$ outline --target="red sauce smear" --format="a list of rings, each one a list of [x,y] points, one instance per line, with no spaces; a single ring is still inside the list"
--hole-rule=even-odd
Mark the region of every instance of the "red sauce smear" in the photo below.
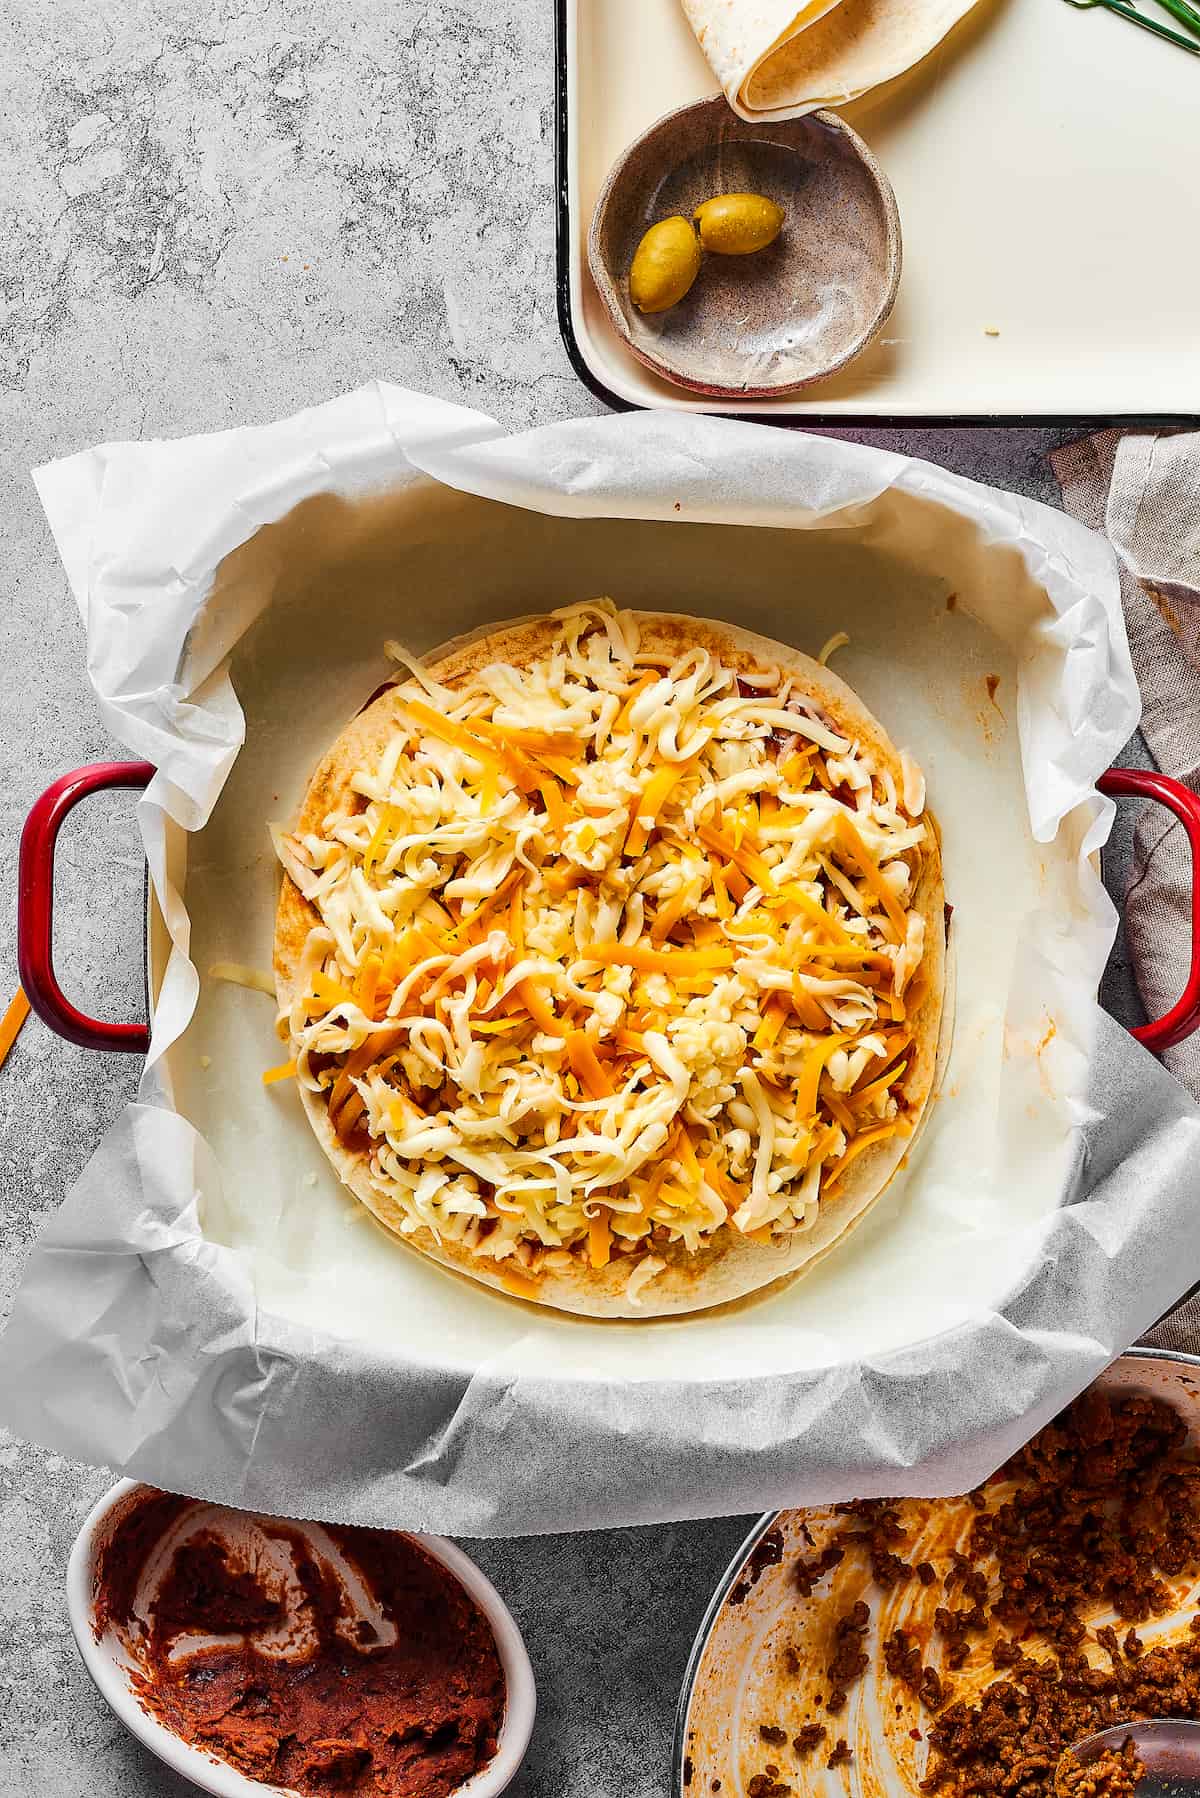
[[[253,1778],[313,1795],[371,1794],[371,1798],[447,1798],[494,1757],[505,1708],[505,1682],[494,1638],[485,1615],[451,1573],[408,1537],[388,1531],[333,1525],[321,1526],[396,1632],[394,1643],[382,1647],[371,1624],[360,1622],[349,1630],[358,1640],[346,1641],[347,1605],[343,1584],[300,1527],[272,1517],[253,1520],[269,1539],[290,1550],[309,1623],[303,1654],[286,1659],[256,1650],[256,1634],[280,1627],[286,1607],[250,1566],[239,1566],[220,1535],[201,1530],[176,1546],[146,1620],[134,1614],[138,1585],[148,1559],[166,1532],[194,1506],[192,1500],[142,1488],[130,1501],[103,1550],[96,1579],[95,1629],[116,1629],[137,1662],[134,1684],[144,1709],[186,1742],[220,1757]],[[169,1651],[180,1635],[238,1635],[241,1641],[188,1651],[172,1661]]]

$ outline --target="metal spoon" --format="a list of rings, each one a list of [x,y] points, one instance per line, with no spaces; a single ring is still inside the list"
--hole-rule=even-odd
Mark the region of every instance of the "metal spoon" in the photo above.
[[[1137,1788],[1140,1794],[1153,1790],[1166,1794],[1178,1794],[1183,1798],[1200,1791],[1200,1722],[1175,1719],[1149,1719],[1116,1725],[1083,1739],[1071,1751],[1080,1764],[1087,1765],[1105,1749],[1119,1750],[1127,1740],[1132,1740],[1137,1755],[1146,1768],[1146,1776]]]
[[[1123,0],[1066,0],[1067,4],[1083,10],[1098,6],[1115,13],[1155,35],[1172,43],[1194,55],[1200,55],[1200,42],[1195,41],[1144,15]]]

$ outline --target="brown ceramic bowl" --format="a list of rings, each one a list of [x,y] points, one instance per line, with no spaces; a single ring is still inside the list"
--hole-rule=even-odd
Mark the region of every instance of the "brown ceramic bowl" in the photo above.
[[[891,185],[863,141],[835,114],[825,111],[771,124],[743,122],[719,96],[668,113],[632,144],[611,169],[594,211],[588,239],[589,269],[615,329],[638,360],[674,384],[714,397],[766,398],[793,393],[840,370],[868,345],[887,319],[896,297],[902,258],[899,214]],[[746,256],[705,255],[701,271],[686,298],[665,313],[642,315],[630,302],[627,279],[637,244],[650,224],[678,213],[690,219],[696,205],[717,193],[760,192],[783,206],[787,219],[779,238],[765,250]]]

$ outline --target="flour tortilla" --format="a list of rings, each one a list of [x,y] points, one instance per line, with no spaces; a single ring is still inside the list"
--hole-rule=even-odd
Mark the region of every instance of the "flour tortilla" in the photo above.
[[[669,1264],[631,1302],[625,1290],[635,1257],[618,1257],[603,1269],[592,1269],[583,1255],[572,1269],[548,1269],[536,1275],[536,1303],[583,1316],[640,1320],[712,1308],[791,1279],[825,1255],[875,1204],[914,1143],[941,1074],[940,1046],[948,1040],[944,887],[935,826],[926,812],[931,828],[912,905],[925,917],[924,991],[919,1007],[908,1016],[914,1039],[910,1063],[898,1088],[908,1101],[915,1133],[888,1139],[865,1149],[851,1165],[835,1199],[822,1199],[818,1219],[809,1230],[774,1245],[751,1242],[726,1224],[694,1255],[677,1243],[651,1251]],[[642,649],[674,656],[701,645],[738,673],[786,668],[800,693],[812,699],[837,729],[858,740],[879,768],[888,767],[902,792],[900,757],[877,720],[839,677],[799,651],[729,625],[671,614],[639,614]],[[398,726],[402,704],[393,688],[372,701],[344,730],[316,771],[302,805],[296,832],[319,832],[326,815],[347,806],[354,770],[375,764]],[[548,652],[559,628],[553,619],[535,617],[516,620],[456,640],[424,658],[426,668],[450,689],[461,685],[479,668],[497,662],[525,666]],[[299,1088],[312,1129],[340,1178],[384,1226],[398,1234],[405,1215],[390,1196],[372,1184],[367,1153],[341,1143],[331,1124],[324,1095]],[[277,909],[274,960],[279,1004],[285,1011],[292,1005],[301,953],[318,915],[285,873]],[[400,1240],[434,1260],[494,1289],[512,1292],[502,1265],[422,1228]]]
[[[794,0],[682,0],[684,11],[732,109],[751,123],[796,117],[821,108],[842,106],[907,71],[925,58],[972,9],[978,0],[844,0],[797,7]]]

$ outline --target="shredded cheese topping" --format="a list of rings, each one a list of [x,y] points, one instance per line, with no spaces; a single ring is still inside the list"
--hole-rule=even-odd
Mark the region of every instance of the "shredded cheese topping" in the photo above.
[[[560,609],[553,648],[528,668],[495,663],[452,690],[407,658],[399,725],[376,764],[353,774],[351,808],[328,815],[314,834],[273,833],[283,867],[316,910],[286,1022],[298,1080],[325,1095],[338,1137],[365,1149],[382,1210],[403,1234],[422,1228],[498,1263],[520,1291],[543,1270],[628,1259],[631,1300],[664,1269],[665,1244],[696,1253],[725,1227],[763,1243],[810,1229],[850,1164],[868,1146],[911,1129],[903,1087],[913,1044],[908,1024],[924,950],[924,920],[910,903],[928,833],[920,772],[904,757],[902,786],[813,704],[786,670],[733,671],[700,646],[669,660],[642,648],[637,617],[605,600]]]

